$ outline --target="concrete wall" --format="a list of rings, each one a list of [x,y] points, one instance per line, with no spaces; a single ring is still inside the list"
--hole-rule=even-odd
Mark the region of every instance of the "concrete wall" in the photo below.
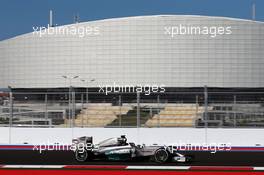
[[[216,143],[220,143],[231,144],[231,146],[255,146],[255,144],[260,144],[264,147],[264,129],[209,129],[183,128],[139,128],[141,129],[133,128],[73,128],[75,129],[67,128],[10,128],[12,129],[2,127],[0,130],[0,144],[6,144],[10,143],[15,144],[21,144],[25,142],[32,144],[46,144],[61,143],[70,144],[72,137],[87,136],[93,136],[96,143],[104,139],[111,137],[115,137],[124,134],[127,136],[129,142],[135,142],[139,144],[146,143],[144,144],[163,143],[161,144],[176,143],[182,144],[191,143],[198,143],[203,144],[207,141],[208,144]],[[12,135],[9,138],[9,132]]]

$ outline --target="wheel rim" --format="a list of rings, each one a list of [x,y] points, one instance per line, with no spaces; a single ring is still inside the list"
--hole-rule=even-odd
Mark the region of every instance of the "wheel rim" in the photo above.
[[[88,154],[86,150],[82,151],[84,150],[77,150],[75,153],[75,157],[77,161],[82,162],[87,160],[88,156]]]
[[[168,159],[168,155],[167,151],[163,149],[160,149],[156,151],[155,154],[155,158],[156,162],[162,163],[167,161]]]

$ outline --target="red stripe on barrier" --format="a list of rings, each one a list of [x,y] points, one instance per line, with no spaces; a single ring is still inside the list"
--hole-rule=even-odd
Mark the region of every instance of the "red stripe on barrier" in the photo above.
[[[238,167],[234,166],[235,167],[229,166],[191,166],[189,170],[202,170],[211,171],[209,170],[218,171],[252,171],[255,169],[252,167],[248,167],[236,166]]]
[[[62,168],[75,169],[126,169],[127,166],[117,165],[67,165]]]
[[[0,146],[0,149],[25,149],[25,148],[29,149],[33,149],[35,147],[30,145],[31,146],[20,146],[10,145],[6,145],[4,146]]]
[[[185,171],[120,171],[113,170],[111,171],[106,171],[86,170],[0,170],[0,174],[7,175],[48,175],[98,175],[166,175],[212,175],[212,172],[198,171],[189,172]],[[262,173],[258,172],[213,172],[214,175],[259,175]]]
[[[233,147],[232,146],[231,151],[264,151],[264,147]]]

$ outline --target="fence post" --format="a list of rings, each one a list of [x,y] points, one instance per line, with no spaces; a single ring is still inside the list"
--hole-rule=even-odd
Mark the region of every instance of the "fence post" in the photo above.
[[[238,126],[237,125],[236,120],[236,95],[234,95],[234,110],[235,108],[234,113],[234,127]]]
[[[195,115],[197,120],[198,116],[199,104],[199,100],[198,102],[199,98],[197,94],[196,97],[196,114]]]
[[[207,86],[204,86],[204,99],[205,113],[205,117],[204,115],[205,119],[204,117],[205,122],[205,126],[207,129],[208,125],[208,97]]]
[[[9,108],[10,106],[9,111],[10,114],[9,119],[9,144],[11,144],[11,128],[13,124],[12,122],[13,120],[13,95],[12,90],[10,87],[9,100],[9,104],[10,102],[9,106],[10,104]]]
[[[119,127],[123,126],[122,125],[121,111],[121,104],[122,106],[121,99],[121,95],[119,95],[119,103],[118,101],[119,109]]]
[[[86,105],[88,105],[89,101],[89,90],[87,85],[86,92]]]
[[[45,93],[45,119],[48,124],[48,103],[47,105],[48,101],[48,95],[49,94]]]
[[[140,92],[137,92],[137,128],[141,127],[140,126]]]
[[[76,126],[75,125],[75,115],[76,106],[75,102],[76,104],[75,99],[75,91],[76,90],[72,89],[72,118],[71,116],[72,122],[72,127]]]
[[[160,127],[160,97],[158,94],[157,99],[157,110],[158,114],[157,112],[158,116],[158,126],[156,127]]]
[[[84,107],[84,103],[83,105],[84,101],[83,98],[84,100],[83,93],[81,93],[81,109],[85,108]]]
[[[70,128],[71,126],[71,86],[69,86],[68,102],[68,124]]]
[[[207,135],[208,121],[208,92],[206,84],[204,87],[204,104],[205,108],[204,113],[205,129],[205,141],[207,144]]]
[[[84,108],[84,103],[83,105],[84,101],[83,103],[84,98],[84,94],[82,92],[81,95],[81,103],[82,105],[81,110],[85,109]],[[82,114],[81,116],[81,126],[83,129],[84,125],[84,118]]]

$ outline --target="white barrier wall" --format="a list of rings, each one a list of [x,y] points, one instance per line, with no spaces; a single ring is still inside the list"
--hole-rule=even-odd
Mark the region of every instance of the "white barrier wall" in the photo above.
[[[207,143],[209,144],[214,143],[221,143],[230,144],[233,146],[255,146],[257,143],[264,147],[264,129],[208,129],[186,128],[115,128],[73,128],[75,129],[67,128],[16,128],[0,127],[0,144],[23,144],[25,141],[29,144],[48,144],[59,143],[70,144],[73,137],[88,136],[94,136],[94,142],[96,143],[110,137],[116,137],[122,135],[126,135],[129,142],[135,142],[139,144],[145,143],[146,144],[152,144],[157,143],[162,144],[177,143],[181,144],[192,143],[198,143],[202,144]]]

